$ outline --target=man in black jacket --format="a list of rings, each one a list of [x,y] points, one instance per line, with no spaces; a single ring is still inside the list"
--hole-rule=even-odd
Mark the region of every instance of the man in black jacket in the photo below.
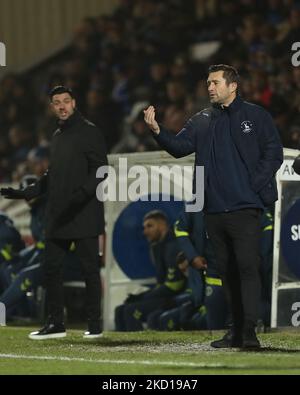
[[[99,250],[98,237],[104,231],[104,223],[103,204],[96,199],[96,188],[101,179],[96,180],[96,172],[99,167],[107,165],[107,160],[105,144],[102,133],[91,123],[83,118],[76,108],[76,104],[72,91],[66,87],[57,86],[50,93],[51,106],[58,119],[58,127],[53,136],[50,154],[50,166],[45,175],[40,178],[38,182],[24,190],[15,190],[11,188],[2,189],[0,194],[9,199],[23,199],[30,200],[47,192],[45,244],[45,256],[44,269],[47,304],[49,316],[45,326],[40,330],[29,335],[31,339],[43,339],[65,337],[66,333],[63,321],[63,305],[62,262],[73,241],[76,247],[76,252],[81,261],[86,284],[87,296],[88,330],[83,336],[88,338],[99,337],[102,333],[100,322],[100,307],[101,295],[98,254]]]
[[[150,106],[145,112],[145,120],[157,142],[173,156],[181,157],[195,152],[195,166],[204,166],[205,170],[204,184],[205,190],[205,199],[204,206],[206,229],[214,247],[217,259],[218,270],[221,277],[228,304],[231,310],[233,325],[223,338],[212,343],[212,347],[259,347],[260,345],[255,333],[260,296],[259,265],[260,217],[265,206],[272,204],[277,198],[275,175],[283,160],[283,149],[274,123],[268,112],[256,105],[246,102],[237,94],[239,79],[236,69],[227,65],[210,66],[207,82],[212,107],[202,110],[191,118],[176,136],[168,131],[156,122],[154,106]],[[200,181],[193,179],[196,188]]]

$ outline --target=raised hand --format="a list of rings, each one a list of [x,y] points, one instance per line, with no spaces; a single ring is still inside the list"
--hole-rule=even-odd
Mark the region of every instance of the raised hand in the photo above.
[[[153,106],[149,106],[145,111],[144,109],[144,118],[145,122],[150,129],[155,133],[158,134],[160,133],[160,129],[158,124],[156,120],[155,119],[155,109]]]

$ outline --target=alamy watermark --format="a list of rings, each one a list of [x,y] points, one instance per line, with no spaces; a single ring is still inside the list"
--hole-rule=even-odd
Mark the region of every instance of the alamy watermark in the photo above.
[[[4,304],[0,302],[0,326],[6,326],[6,308]]]
[[[135,201],[139,200],[144,201],[158,201],[160,196],[162,201],[170,201],[172,200],[179,201],[183,200],[191,202],[186,205],[186,212],[197,212],[203,210],[204,200],[204,167],[196,166],[194,170],[192,166],[181,166],[177,165],[169,166],[165,165],[159,166],[149,166],[135,165],[128,168],[128,163],[127,158],[119,158],[118,169],[119,175],[113,166],[103,166],[97,169],[96,178],[102,178],[107,174],[109,175],[103,182],[99,184],[96,191],[97,199],[102,202],[109,201]],[[195,182],[194,194],[192,194],[193,185],[192,178],[193,170]]]
[[[4,43],[0,42],[0,66],[6,66],[6,47]]]
[[[294,327],[299,327],[300,325],[300,302],[294,302],[291,308],[292,311],[295,311],[291,318],[291,322]]]
[[[299,67],[300,65],[300,42],[294,42],[292,45],[291,50],[294,52],[291,59],[291,62],[294,67]]]

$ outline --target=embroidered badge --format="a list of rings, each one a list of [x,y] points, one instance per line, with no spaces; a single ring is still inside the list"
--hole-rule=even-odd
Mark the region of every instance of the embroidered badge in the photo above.
[[[249,133],[253,130],[253,126],[251,122],[252,121],[246,120],[241,123],[241,129],[243,133]]]

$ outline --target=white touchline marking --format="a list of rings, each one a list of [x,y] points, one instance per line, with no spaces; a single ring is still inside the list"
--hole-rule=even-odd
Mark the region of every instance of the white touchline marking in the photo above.
[[[10,354],[0,354],[0,358],[13,359],[43,360],[63,361],[70,362],[89,362],[93,363],[122,364],[132,364],[153,365],[170,366],[185,367],[212,368],[228,368],[229,366],[224,364],[216,363],[205,363],[183,362],[147,360],[120,360],[98,359],[91,359],[67,357],[51,356],[26,355]],[[231,367],[238,368],[244,368],[248,365],[235,365]]]

